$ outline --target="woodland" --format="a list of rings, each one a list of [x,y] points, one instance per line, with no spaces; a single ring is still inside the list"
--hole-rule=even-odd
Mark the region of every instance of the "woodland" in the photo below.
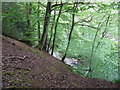
[[[119,51],[118,36],[118,19],[119,13],[118,15],[119,3],[117,2],[86,2],[82,1],[78,2],[71,2],[73,1],[66,2],[63,1],[59,2],[3,2],[2,5],[2,35],[6,36],[26,44],[30,47],[42,51],[51,56],[52,56],[62,63],[66,64],[70,62],[69,66],[72,68],[71,71],[72,73],[76,74],[81,77],[90,78],[97,78],[108,81],[109,82],[116,83],[120,82],[119,73],[120,75],[119,68],[119,60],[120,60],[118,56]],[[32,53],[36,54],[36,53],[33,49]],[[38,53],[37,53],[38,56],[40,54]],[[3,60],[5,60],[4,57]],[[15,47],[11,48],[12,49]]]

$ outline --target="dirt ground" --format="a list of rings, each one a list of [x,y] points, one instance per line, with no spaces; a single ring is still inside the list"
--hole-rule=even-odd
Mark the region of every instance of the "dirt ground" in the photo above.
[[[25,44],[10,38],[3,36],[2,45],[2,64],[3,62],[2,71],[2,78],[3,88],[118,88],[118,83],[111,83],[104,80],[99,79],[95,79],[85,78],[71,72],[71,67],[70,67],[67,65],[66,65],[59,60],[51,56],[46,52],[37,50],[37,49],[30,47]]]

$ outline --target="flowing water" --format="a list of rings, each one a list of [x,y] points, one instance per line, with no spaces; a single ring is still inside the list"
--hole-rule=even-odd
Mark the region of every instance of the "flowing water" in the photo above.
[[[71,58],[66,57],[64,61],[65,63],[73,67],[75,65],[73,64],[78,64],[79,61],[77,59]],[[59,53],[55,53],[54,51],[53,56],[53,57],[58,58],[56,59],[62,60],[61,54]],[[51,54],[51,51],[48,53]]]

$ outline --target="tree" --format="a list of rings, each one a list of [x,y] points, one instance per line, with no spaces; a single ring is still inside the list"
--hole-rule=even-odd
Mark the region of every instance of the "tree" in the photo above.
[[[46,10],[46,14],[44,20],[44,27],[42,36],[41,41],[40,49],[42,50],[42,49],[46,50],[45,42],[47,41],[48,28],[50,19],[51,11],[51,2],[48,1],[50,0],[48,0]]]
[[[41,35],[40,30],[40,18],[39,20],[40,16],[40,10],[39,12],[40,8],[39,1],[38,3],[38,14],[37,12],[38,19],[37,24],[38,22],[38,42],[40,46],[40,39]]]
[[[59,12],[55,25],[55,31],[53,41],[52,50],[51,55],[53,55],[54,50],[55,46],[55,42],[57,30],[58,23],[61,13],[63,5],[64,4],[61,4]],[[61,3],[62,3],[62,2],[61,1]]]
[[[56,10],[54,10],[54,14],[52,22],[51,30],[50,34],[50,38],[48,44],[47,52],[49,52],[50,48],[51,50],[51,46],[50,46],[52,41],[53,33],[54,26],[56,15]]]
[[[26,29],[27,27],[28,31],[25,35],[29,38],[32,38],[31,31],[31,23],[30,16],[32,13],[32,3],[26,3],[26,14],[27,20],[27,24]],[[32,45],[30,41],[29,40],[25,40],[25,42],[26,42],[30,45]]]
[[[60,56],[62,56],[63,63],[66,57],[70,58],[74,58],[78,60],[82,60],[84,62],[79,64],[78,64],[75,70],[75,71],[81,75],[89,77],[95,77],[104,79],[112,81],[110,77],[108,76],[112,77],[112,79],[116,79],[117,75],[117,69],[118,64],[117,62],[118,58],[117,57],[118,52],[116,48],[120,46],[117,43],[118,38],[117,34],[118,34],[116,27],[117,27],[117,16],[118,18],[117,7],[118,7],[116,2],[111,3],[107,2],[108,3],[96,2],[91,3],[89,2],[64,2],[66,3],[60,2],[52,2],[48,1],[47,3],[40,3],[42,2],[34,3],[27,2],[23,3],[18,3],[13,2],[7,3],[3,3],[3,14],[2,12],[3,20],[3,34],[26,43],[39,48],[39,49],[44,50],[48,52],[52,50],[51,56],[54,52],[57,53],[61,53]],[[113,76],[113,72],[114,73],[116,77]]]
[[[62,59],[62,62],[64,62],[64,60],[66,57],[68,49],[69,49],[71,38],[72,33],[74,29],[75,21],[75,15],[73,10],[72,19],[72,24],[69,35],[68,42],[65,52],[65,53]],[[76,4],[76,7],[74,2],[74,4],[73,9],[74,11],[77,6]]]

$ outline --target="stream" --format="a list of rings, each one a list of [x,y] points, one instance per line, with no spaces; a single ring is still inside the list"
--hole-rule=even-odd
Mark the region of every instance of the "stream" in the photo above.
[[[74,65],[79,63],[79,60],[72,58],[70,58],[66,57],[64,61],[65,63],[66,64],[71,65],[69,66],[74,67]],[[53,56],[53,57],[58,58],[56,59],[62,60],[61,54],[59,53],[55,53],[54,51]],[[51,54],[51,51],[48,53]]]

